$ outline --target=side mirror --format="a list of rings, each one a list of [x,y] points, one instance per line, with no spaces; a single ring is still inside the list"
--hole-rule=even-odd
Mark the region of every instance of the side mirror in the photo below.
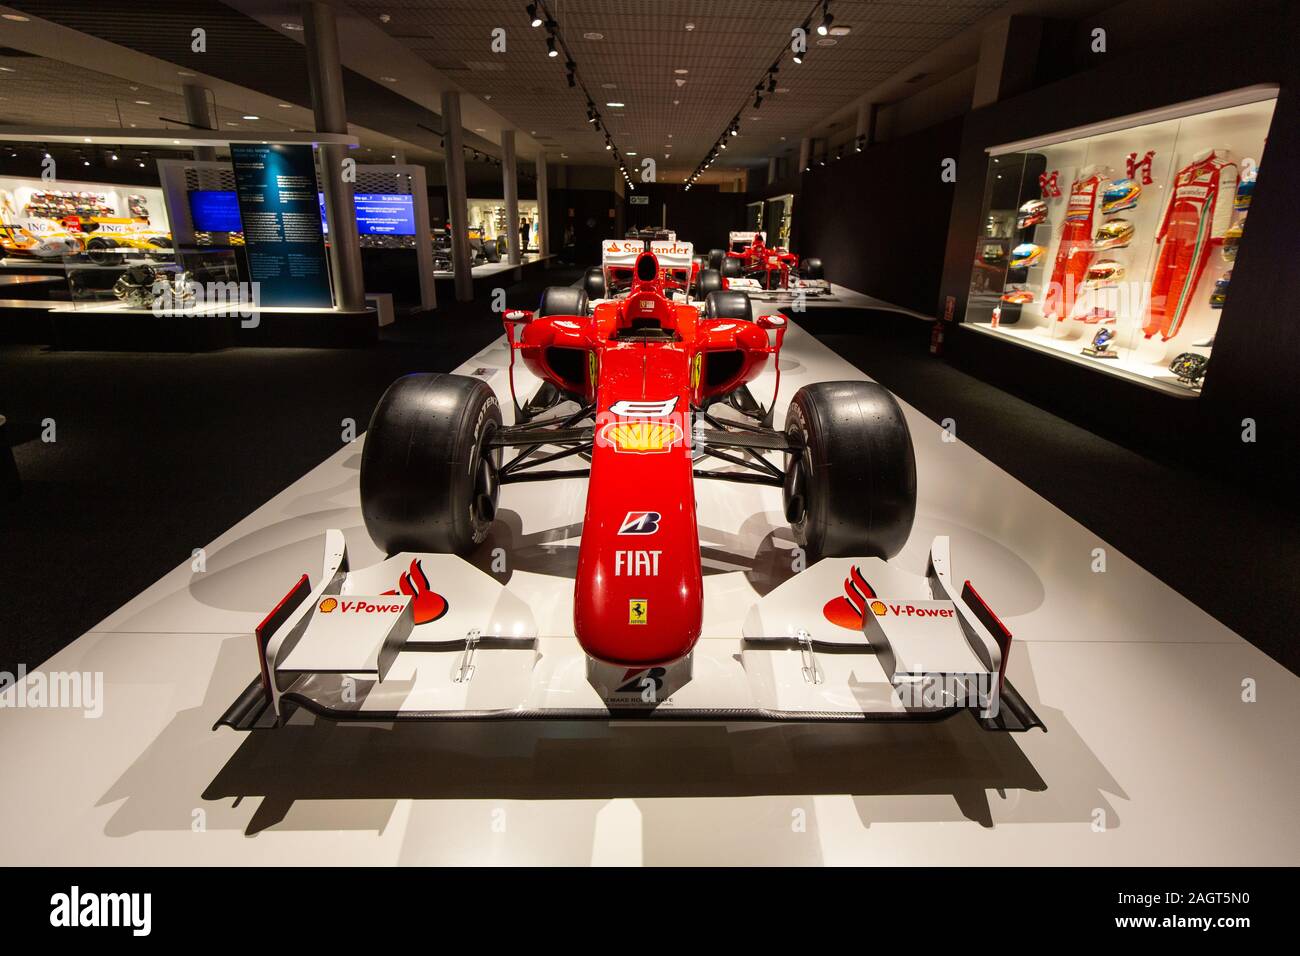
[[[760,315],[755,322],[758,326],[767,330],[771,330],[785,328],[787,321],[784,315],[777,314]]]
[[[514,323],[525,324],[531,322],[534,317],[534,313],[530,310],[512,310],[505,313],[503,317],[505,321]]]

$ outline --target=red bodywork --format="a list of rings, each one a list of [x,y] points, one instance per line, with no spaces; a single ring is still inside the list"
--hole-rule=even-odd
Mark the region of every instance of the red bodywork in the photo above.
[[[595,422],[588,491],[575,586],[574,633],[587,654],[600,661],[638,667],[670,663],[688,654],[701,634],[702,582],[691,447],[692,409],[757,377],[770,355],[779,353],[785,324],[704,318],[696,307],[671,301],[664,295],[664,280],[653,253],[643,253],[645,269],[637,268],[628,297],[596,306],[593,315],[532,317],[531,313],[507,313],[506,328],[511,347],[531,371],[580,403],[594,405]],[[776,329],[776,345],[770,344],[765,326]]]
[[[771,289],[779,287],[783,289],[788,288],[791,273],[798,275],[798,256],[784,249],[777,247],[766,247],[762,233],[755,233],[748,246],[743,246],[738,242],[733,245],[741,247],[726,251],[727,257],[741,259],[743,271],[746,277],[755,277],[761,275],[764,288]]]

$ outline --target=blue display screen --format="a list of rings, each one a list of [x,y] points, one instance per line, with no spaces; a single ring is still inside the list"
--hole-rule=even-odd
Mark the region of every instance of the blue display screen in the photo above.
[[[416,232],[413,198],[410,194],[355,194],[354,199],[359,235],[388,235],[413,236]]]
[[[354,199],[359,234],[413,236],[416,232],[413,198],[410,194],[355,194]],[[242,226],[236,192],[232,190],[196,190],[189,193],[192,220],[195,230],[206,232],[242,232]],[[326,222],[323,194],[318,193],[322,227]]]
[[[189,200],[192,220],[195,230],[205,232],[242,232],[242,226],[236,192],[232,190],[197,190],[189,193]]]

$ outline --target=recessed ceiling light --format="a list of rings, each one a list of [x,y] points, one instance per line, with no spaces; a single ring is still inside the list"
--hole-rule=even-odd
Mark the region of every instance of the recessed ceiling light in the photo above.
[[[680,101],[676,99],[672,101],[674,106],[675,105],[679,105]]]
[[[29,18],[23,15],[8,13],[10,14],[3,14],[4,19],[16,22],[28,22]]]
[[[475,132],[482,133],[486,132],[486,128],[475,128]]]
[[[614,83],[602,83],[601,87],[605,89],[616,89],[617,85]]]
[[[635,156],[639,154],[635,151],[627,151],[626,154],[628,156]]]
[[[625,106],[624,102],[614,101],[605,103],[608,108],[621,108]]]
[[[694,30],[696,26],[693,22],[689,22],[685,24],[685,30],[689,32]]]
[[[15,68],[7,67],[0,67],[0,71],[11,73],[16,72]]]
[[[226,125],[233,127],[238,127],[239,124],[232,121],[228,121]]]
[[[256,115],[250,114],[241,116],[244,120],[255,121],[260,119],[260,117]]]
[[[135,100],[134,102],[138,105],[152,105],[150,101],[144,100]]]
[[[393,83],[397,82],[397,78],[390,76],[382,76],[378,78],[384,82]]]
[[[301,24],[292,22],[281,22],[281,27],[287,30],[294,31],[301,31],[304,29]]]
[[[278,107],[287,109],[292,108],[292,104],[284,103],[278,103]]]
[[[188,77],[194,77],[196,74],[192,72],[186,71],[177,71],[177,76]]]
[[[604,34],[597,32],[586,32],[582,35],[584,39],[594,41],[604,40]]]
[[[816,45],[820,47],[828,47],[836,45],[838,41],[832,37],[826,37],[824,38],[820,38],[816,41]]]
[[[844,36],[849,35],[851,31],[851,27],[847,26],[832,26],[829,31],[831,36]]]
[[[689,75],[689,69],[679,68],[672,71],[678,75]]]
[[[778,94],[783,94],[789,92],[789,88],[785,87],[777,87],[774,92]]]

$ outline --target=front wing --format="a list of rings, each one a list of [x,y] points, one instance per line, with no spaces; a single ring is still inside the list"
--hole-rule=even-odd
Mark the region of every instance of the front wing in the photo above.
[[[253,636],[260,673],[216,723],[242,731],[276,727],[298,708],[331,720],[647,720],[796,722],[933,721],[970,710],[984,729],[1014,731],[1046,727],[1002,674],[1009,642],[988,625],[983,602],[955,594],[948,571],[947,538],[935,538],[928,575],[909,575],[877,559],[824,559],[755,601],[738,636],[702,636],[689,656],[669,666],[633,669],[596,662],[584,654],[572,634],[539,635],[529,606],[489,575],[453,555],[401,554],[362,571],[348,572],[341,532],[330,531],[319,585],[305,573]],[[844,593],[823,608],[825,596]]]

